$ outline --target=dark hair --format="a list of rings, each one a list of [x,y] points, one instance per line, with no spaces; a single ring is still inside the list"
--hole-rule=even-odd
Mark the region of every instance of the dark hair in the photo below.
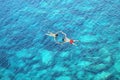
[[[63,37],[62,41],[65,41]]]
[[[56,34],[56,38],[58,35],[59,34]]]

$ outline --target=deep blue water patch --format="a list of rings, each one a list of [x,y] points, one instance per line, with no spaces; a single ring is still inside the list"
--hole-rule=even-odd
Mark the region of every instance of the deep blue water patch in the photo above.
[[[112,0],[54,0],[0,0],[0,80],[120,80],[120,22],[120,1],[118,0],[110,1]],[[55,33],[58,31],[62,31],[66,33],[68,38],[78,40],[80,41],[76,43],[78,46],[71,45],[70,43],[66,43],[62,45],[57,44],[54,40],[54,38],[49,36],[45,35],[49,31]],[[64,35],[59,34],[56,40],[62,42]]]
[[[7,54],[5,50],[0,49],[0,67],[7,68],[9,68],[10,64],[8,59],[10,56],[11,55]]]

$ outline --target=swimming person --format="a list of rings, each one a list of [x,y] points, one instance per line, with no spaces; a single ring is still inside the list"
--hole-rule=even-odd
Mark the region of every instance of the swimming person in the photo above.
[[[75,40],[68,38],[64,32],[60,32],[66,36],[63,38],[63,43],[65,43],[69,42],[69,43],[74,45],[77,46],[75,43],[76,41],[80,41],[79,40]]]
[[[48,33],[46,35],[53,37],[56,42],[56,39],[58,35],[58,33],[62,32],[61,31],[54,33],[48,31]]]
[[[59,31],[55,33],[49,32],[45,35],[47,35],[53,37],[56,42],[56,43],[61,44],[67,43],[70,42],[68,43],[75,45],[76,46],[78,46],[74,43],[80,40],[74,40],[67,37],[66,33],[62,32],[63,31]],[[64,36],[62,40],[63,40],[63,42],[59,42],[55,39],[57,38],[59,33],[62,33]]]

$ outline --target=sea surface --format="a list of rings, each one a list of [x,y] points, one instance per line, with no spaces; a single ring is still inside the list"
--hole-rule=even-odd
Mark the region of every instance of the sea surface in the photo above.
[[[0,0],[0,80],[120,80],[120,0]],[[53,37],[47,36],[48,31],[55,33],[59,31],[66,33],[67,37],[74,40],[79,40],[79,42],[75,42],[77,46],[67,43],[61,45],[56,43]],[[64,36],[63,37],[62,33],[60,37],[58,34],[59,40],[62,40]]]

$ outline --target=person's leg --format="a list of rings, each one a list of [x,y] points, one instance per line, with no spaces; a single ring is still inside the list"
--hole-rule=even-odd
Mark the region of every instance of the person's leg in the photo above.
[[[79,40],[74,40],[74,42],[79,42]]]
[[[78,46],[74,43],[71,43],[76,46]]]
[[[79,42],[79,40],[72,40],[75,42]],[[78,45],[74,43],[73,43],[72,44],[76,46]]]

